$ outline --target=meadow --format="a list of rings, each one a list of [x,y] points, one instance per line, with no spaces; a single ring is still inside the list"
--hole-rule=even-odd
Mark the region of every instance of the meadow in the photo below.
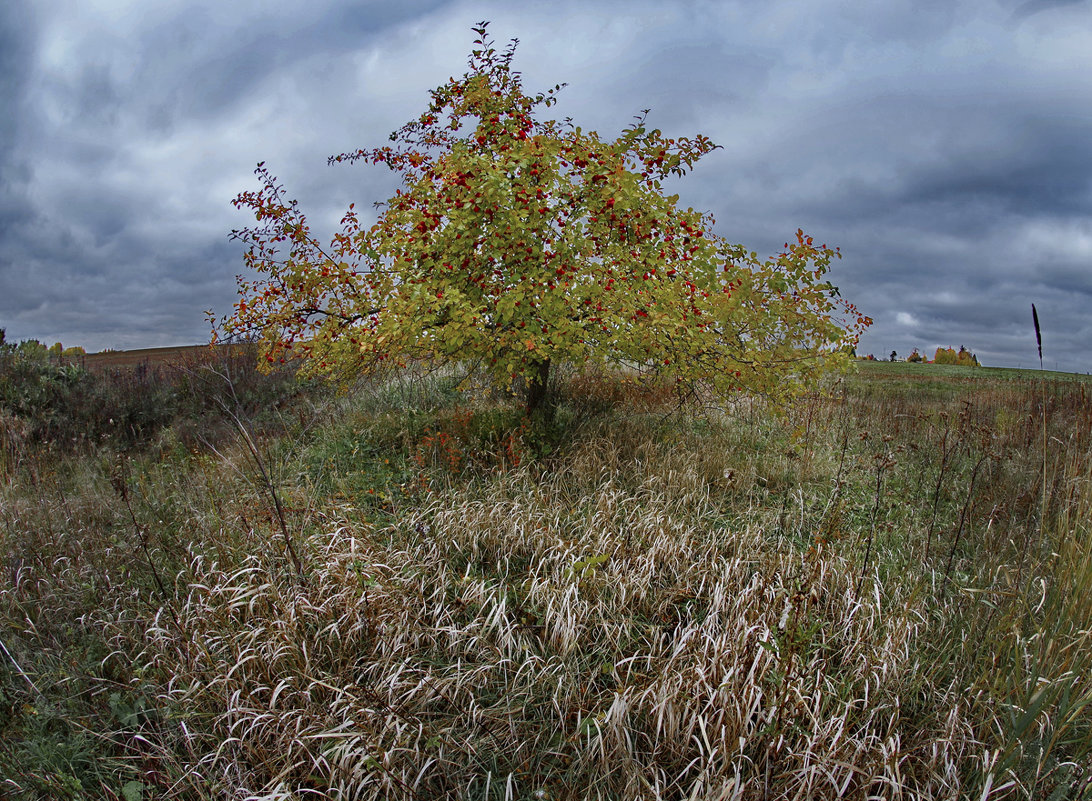
[[[780,413],[747,396],[728,408],[679,407],[671,391],[603,374],[562,374],[554,419],[529,423],[511,400],[458,372],[393,372],[345,386],[300,385],[208,363],[163,380],[175,414],[116,435],[105,421],[96,437],[73,437],[60,419],[35,427],[10,410],[0,417],[0,799],[868,799],[1092,799],[1092,384],[1078,376],[929,365],[857,363],[850,373]],[[94,408],[125,403],[123,381]]]

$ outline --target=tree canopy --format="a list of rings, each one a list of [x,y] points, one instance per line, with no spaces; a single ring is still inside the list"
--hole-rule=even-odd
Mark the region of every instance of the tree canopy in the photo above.
[[[684,174],[717,146],[704,136],[674,139],[646,126],[645,113],[612,141],[565,121],[539,119],[539,112],[554,105],[561,86],[529,96],[512,64],[517,42],[498,51],[480,23],[466,74],[432,90],[426,111],[390,136],[393,145],[342,153],[329,161],[384,165],[402,176],[402,186],[380,209],[376,223],[366,228],[352,205],[328,246],[318,240],[303,212],[263,163],[256,169],[262,188],[241,193],[233,203],[254,213],[258,225],[233,233],[250,246],[245,259],[252,273],[239,278],[240,298],[225,330],[260,335],[271,363],[301,352],[313,371],[363,370],[421,359],[471,361],[504,385],[524,387],[529,410],[541,404],[552,365],[562,362],[615,366],[662,377],[686,390],[728,393],[744,389],[784,400],[844,359],[870,321],[842,299],[825,275],[838,252],[797,231],[781,253],[767,260],[712,233],[713,217],[679,205],[679,195],[665,195],[664,179]]]

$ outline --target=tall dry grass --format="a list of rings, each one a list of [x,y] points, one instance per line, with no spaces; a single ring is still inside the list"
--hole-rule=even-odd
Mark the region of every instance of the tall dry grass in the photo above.
[[[672,411],[669,394],[638,394],[604,377],[575,381],[550,430],[524,426],[493,399],[460,395],[456,382],[440,376],[422,384],[387,384],[345,399],[330,421],[305,436],[254,442],[283,502],[277,511],[248,444],[161,464],[133,463],[124,474],[133,516],[119,502],[117,465],[83,462],[76,474],[5,487],[5,547],[15,546],[0,599],[5,641],[45,693],[71,647],[61,628],[75,618],[85,641],[103,643],[99,673],[71,684],[116,700],[110,727],[114,787],[136,781],[149,798],[739,798],[1087,798],[1089,790],[1092,598],[1090,417],[1082,383],[1050,386],[1046,408],[1035,383],[987,382],[932,389],[854,381],[778,416],[751,402],[713,418]],[[11,697],[33,706],[32,690],[12,675],[1,684]],[[297,544],[301,572],[285,550],[285,531]],[[1052,461],[1041,471],[1043,419]],[[173,580],[159,590],[148,563]]]

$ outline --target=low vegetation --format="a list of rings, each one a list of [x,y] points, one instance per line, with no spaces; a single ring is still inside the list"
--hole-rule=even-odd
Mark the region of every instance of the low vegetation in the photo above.
[[[215,402],[130,443],[108,439],[62,450],[43,438],[7,436],[0,491],[0,799],[589,798],[1090,798],[1092,600],[1092,418],[1084,380],[1049,381],[1003,371],[861,363],[841,383],[775,414],[753,399],[719,411],[677,408],[673,392],[606,374],[558,375],[556,415],[530,422],[509,398],[454,373],[389,372],[360,385],[290,397],[287,384],[261,407]],[[23,417],[7,409],[4,432]]]
[[[257,353],[254,345],[229,345],[87,355],[68,350],[63,357],[59,348],[49,349],[34,340],[14,344],[5,342],[0,328],[0,476],[17,468],[29,453],[91,453],[104,446],[125,451],[158,442],[163,448],[178,440],[187,449],[211,439],[214,443],[227,432],[219,412],[227,405],[261,424],[289,398],[307,391],[310,385],[295,382],[292,368],[264,374],[256,370]]]

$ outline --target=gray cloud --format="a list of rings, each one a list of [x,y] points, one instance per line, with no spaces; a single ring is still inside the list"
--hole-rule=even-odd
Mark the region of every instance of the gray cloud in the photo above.
[[[331,230],[349,201],[364,209],[393,192],[395,177],[376,169],[325,166],[327,155],[384,142],[388,133],[421,110],[429,88],[464,70],[473,22],[490,18],[496,39],[521,38],[516,58],[529,90],[568,81],[555,112],[611,135],[648,107],[650,123],[676,136],[704,132],[723,146],[673,187],[689,205],[715,213],[718,233],[768,254],[800,227],[843,251],[832,278],[876,323],[861,348],[881,354],[964,344],[990,364],[1032,364],[1031,301],[1040,309],[1048,358],[1064,369],[1086,371],[1092,250],[1092,11],[1084,1],[898,0],[879,9],[841,0],[792,5],[696,0],[535,4],[426,0],[397,3],[326,0],[313,4],[173,0],[149,5],[97,0],[52,4],[8,3],[0,11],[0,100],[17,112],[0,119],[0,323],[10,335],[98,347],[194,343],[206,336],[203,309],[229,310],[242,251],[226,234],[249,221],[229,205],[236,192],[254,187],[253,166],[265,160],[308,211],[318,229]]]

